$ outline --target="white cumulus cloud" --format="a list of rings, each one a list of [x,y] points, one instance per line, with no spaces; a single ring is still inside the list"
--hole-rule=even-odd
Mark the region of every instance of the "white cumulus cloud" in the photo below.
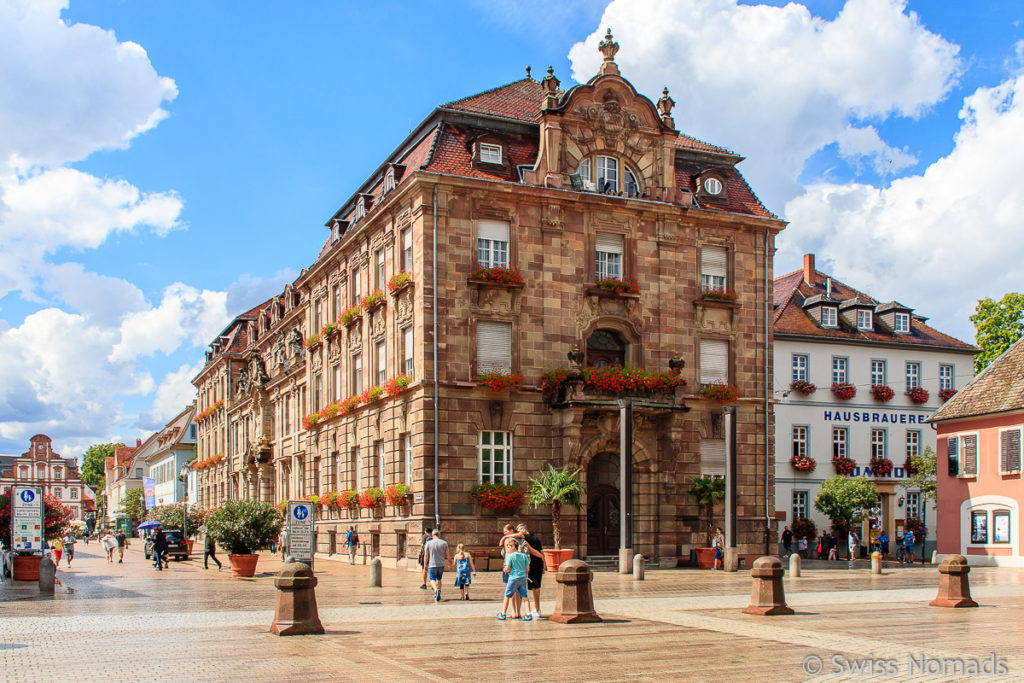
[[[120,325],[120,341],[114,345],[109,357],[110,361],[126,361],[160,352],[170,354],[184,343],[194,346],[205,346],[230,320],[226,310],[227,292],[202,290],[180,283],[175,283],[165,289],[161,303],[156,307],[125,316]]]

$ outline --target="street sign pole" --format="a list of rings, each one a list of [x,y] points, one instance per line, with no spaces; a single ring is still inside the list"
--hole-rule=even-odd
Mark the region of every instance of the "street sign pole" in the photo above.
[[[43,490],[39,487],[13,486],[11,494],[11,548],[15,553],[28,554],[42,554],[45,531],[44,522],[44,509]]]
[[[288,501],[287,510],[287,539],[286,556],[296,561],[307,563],[312,569],[314,558],[314,516],[312,503],[308,501]]]

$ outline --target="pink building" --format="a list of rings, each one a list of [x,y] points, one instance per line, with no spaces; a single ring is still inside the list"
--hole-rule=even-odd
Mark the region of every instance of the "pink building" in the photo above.
[[[1024,566],[1020,536],[1023,519],[1024,484],[1021,479],[1022,433],[1024,429],[1024,340],[1015,343],[936,413],[931,420],[937,426],[938,490],[938,553],[963,553],[973,565]]]

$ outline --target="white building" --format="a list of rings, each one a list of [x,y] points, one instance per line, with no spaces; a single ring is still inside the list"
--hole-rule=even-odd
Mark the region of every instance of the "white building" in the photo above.
[[[179,482],[179,476],[187,463],[196,455],[196,429],[193,418],[195,412],[194,405],[190,405],[173,419],[163,429],[157,432],[155,450],[148,456],[149,476],[154,479],[156,504],[163,505],[183,501],[186,491],[186,485],[183,479]]]
[[[814,254],[804,256],[804,268],[774,280],[774,363],[776,514],[780,531],[801,517],[815,522],[819,535],[830,528],[830,521],[813,507],[821,483],[846,467],[874,479],[882,499],[873,518],[860,529],[862,539],[872,538],[868,529],[885,529],[891,538],[902,532],[906,519],[917,518],[934,530],[935,509],[925,510],[918,490],[905,487],[908,474],[904,464],[909,457],[937,444],[933,428],[925,422],[957,388],[964,386],[973,376],[974,347],[927,326],[926,319],[898,302],[882,303],[814,269]],[[813,469],[803,470],[792,460],[805,459],[805,467],[813,461]],[[873,457],[880,466],[872,467]]]

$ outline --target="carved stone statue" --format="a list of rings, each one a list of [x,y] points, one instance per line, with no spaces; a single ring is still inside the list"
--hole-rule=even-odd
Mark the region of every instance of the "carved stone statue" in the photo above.
[[[289,352],[292,356],[301,354],[303,346],[302,343],[303,339],[297,327],[290,332],[288,339],[288,346]]]

